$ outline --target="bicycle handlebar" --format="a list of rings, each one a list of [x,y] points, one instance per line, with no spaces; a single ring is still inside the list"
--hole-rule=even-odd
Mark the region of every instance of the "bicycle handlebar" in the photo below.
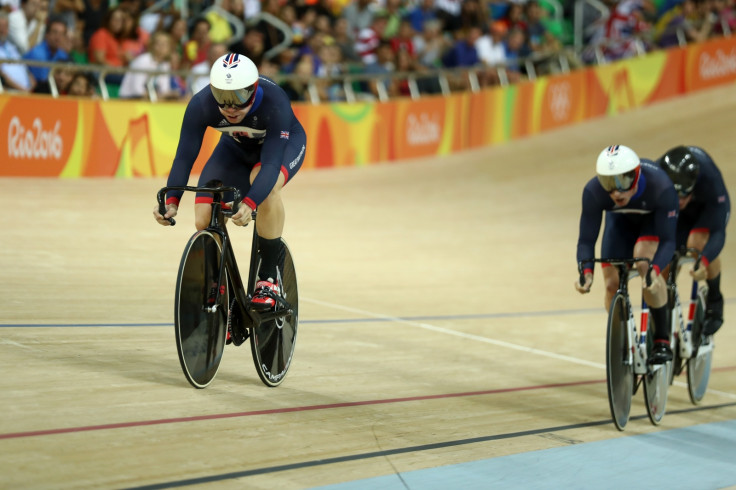
[[[647,262],[648,266],[648,270],[645,277],[647,287],[651,286],[652,281],[651,274],[653,267],[652,261],[648,258],[642,257],[635,257],[633,258],[610,259],[606,258],[592,258],[583,260],[578,262],[578,268],[580,276],[579,278],[579,282],[581,286],[585,283],[583,268],[583,264],[589,263],[591,262],[606,263],[620,268],[640,262]]]
[[[231,210],[223,210],[223,214],[228,217],[229,217],[237,213],[241,201],[240,192],[237,188],[226,186],[215,186],[217,187],[207,186],[198,187],[194,186],[166,186],[158,191],[157,195],[157,199],[159,206],[159,212],[163,217],[166,212],[165,197],[167,192],[171,190],[179,191],[200,192],[206,192],[216,194],[221,194],[225,192],[233,192],[234,194],[233,206]],[[167,219],[173,227],[177,222],[172,218],[167,218]],[[253,219],[255,219],[256,213],[254,210],[252,214]]]

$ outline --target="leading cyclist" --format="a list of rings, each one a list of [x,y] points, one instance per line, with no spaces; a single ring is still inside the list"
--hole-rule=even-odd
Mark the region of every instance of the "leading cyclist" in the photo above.
[[[259,75],[257,68],[251,60],[243,55],[228,53],[214,63],[210,72],[210,85],[193,96],[185,110],[178,147],[168,179],[167,186],[185,186],[201,146],[206,129],[211,127],[224,133],[202,171],[198,185],[203,186],[214,180],[240,189],[243,204],[231,220],[237,225],[244,226],[251,220],[251,212],[258,209],[256,226],[262,261],[252,305],[262,309],[272,308],[276,304],[270,293],[280,294],[277,268],[282,246],[281,237],[284,225],[285,211],[281,196],[282,187],[293,178],[303,164],[306,148],[306,133],[293,112],[290,100],[285,92],[270,79]],[[206,229],[210,221],[212,194],[197,193],[195,200],[195,225],[198,230]],[[169,225],[168,218],[176,216],[183,192],[171,191],[167,194],[166,212],[163,216],[154,207],[154,217],[161,225]],[[226,196],[226,202],[233,196]]]
[[[642,161],[634,151],[624,145],[614,145],[605,149],[599,154],[596,165],[597,176],[591,179],[586,185],[583,192],[577,255],[578,262],[595,256],[595,248],[604,212],[605,224],[601,248],[601,256],[609,258],[645,257],[652,260],[651,285],[647,287],[644,281],[643,297],[649,306],[654,326],[654,349],[647,362],[660,364],[671,360],[673,356],[669,341],[671,328],[667,303],[667,290],[665,280],[660,274],[674,254],[678,207],[677,195],[668,175],[652,162]],[[619,285],[618,270],[608,264],[602,264],[605,287],[605,306],[607,311]],[[575,282],[576,289],[581,293],[589,293],[593,280],[593,263],[583,264],[584,283]],[[642,278],[648,273],[646,263],[638,262],[637,267]]]

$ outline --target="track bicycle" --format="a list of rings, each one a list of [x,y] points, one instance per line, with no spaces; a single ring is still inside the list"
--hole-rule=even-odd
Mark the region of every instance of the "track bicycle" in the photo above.
[[[217,375],[226,342],[239,346],[250,337],[252,356],[256,370],[262,382],[269,387],[279,386],[288,372],[295,350],[298,322],[298,294],[296,273],[291,253],[283,238],[277,269],[277,282],[280,286],[280,294],[269,292],[276,306],[265,312],[253,306],[252,301],[261,260],[258,248],[257,233],[254,224],[247,286],[242,282],[225,219],[236,213],[240,195],[236,188],[223,186],[218,182],[210,182],[203,187],[181,186],[164,187],[157,192],[160,215],[166,214],[165,197],[169,190],[213,193],[211,218],[207,228],[194,233],[185,246],[178,271],[175,296],[175,326],[177,350],[184,375],[191,385],[197,388],[206,388]],[[233,208],[228,210],[223,201],[226,192],[233,197]],[[257,212],[252,213],[253,220],[257,219]],[[173,226],[176,220],[169,218]]]
[[[689,396],[693,404],[699,404],[706,393],[710,375],[714,345],[713,336],[704,336],[702,332],[705,315],[708,287],[704,280],[700,286],[697,281],[693,280],[687,311],[687,322],[684,318],[676,281],[680,268],[687,263],[694,263],[696,269],[703,255],[695,248],[688,248],[676,251],[670,264],[667,282],[672,319],[673,340],[672,345],[674,356],[670,384],[686,367]]]
[[[584,284],[583,264],[594,262],[606,263],[617,268],[619,275],[619,285],[610,305],[607,324],[606,361],[608,398],[612,419],[617,429],[623,431],[629,419],[632,398],[643,382],[646,408],[650,420],[655,426],[660,423],[665,413],[672,361],[661,364],[648,364],[647,359],[653,348],[654,340],[652,335],[648,335],[651,325],[648,306],[642,297],[641,325],[638,330],[627,285],[630,279],[639,275],[634,265],[639,262],[647,262],[649,269],[644,279],[647,285],[651,285],[651,261],[647,258],[613,259],[591,258],[579,262],[580,284]]]

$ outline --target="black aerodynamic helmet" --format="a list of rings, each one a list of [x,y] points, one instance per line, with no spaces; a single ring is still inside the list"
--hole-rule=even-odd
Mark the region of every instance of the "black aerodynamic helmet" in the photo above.
[[[700,163],[698,159],[688,147],[684,146],[678,146],[667,151],[659,160],[659,165],[668,175],[672,181],[677,192],[680,197],[685,197],[691,194],[698,178],[700,167]]]

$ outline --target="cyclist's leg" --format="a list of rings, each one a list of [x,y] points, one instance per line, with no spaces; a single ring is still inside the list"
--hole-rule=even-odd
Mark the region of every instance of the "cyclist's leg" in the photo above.
[[[281,190],[296,174],[301,167],[304,159],[306,146],[306,138],[303,131],[292,131],[283,153],[283,163],[276,183],[265,200],[258,205],[258,217],[256,221],[256,227],[259,239],[259,246],[262,261],[258,279],[276,279],[276,271],[281,255],[281,238],[283,231],[285,219],[285,210],[281,196]],[[250,174],[251,183],[256,177],[261,169],[260,165],[255,165]],[[264,148],[261,155],[262,159],[269,158],[270,148]]]
[[[670,314],[667,289],[664,277],[661,273],[653,277],[654,293],[647,289],[645,281],[642,281],[644,299],[648,305],[653,325],[654,333],[653,337],[655,342],[654,354],[651,360],[655,362],[662,362],[673,359],[669,343],[671,333]],[[647,216],[642,219],[639,237],[634,248],[634,256],[653,259],[659,244],[659,239],[655,232],[654,216]],[[640,263],[636,265],[643,280],[648,270],[647,263]]]
[[[252,160],[257,157],[246,155],[234,142],[229,142],[230,138],[222,138],[211,155],[203,169],[198,181],[198,186],[202,186],[213,180],[220,180],[224,185],[238,188],[243,197],[250,187],[249,174],[253,165]],[[212,198],[211,194],[197,193],[195,200],[195,225],[199,231],[206,228],[210,222]],[[225,202],[232,201],[232,195],[225,196]]]
[[[711,335],[720,329],[723,323],[723,297],[720,289],[721,269],[721,264],[720,255],[709,263],[706,269],[707,275],[708,292],[706,300],[706,312],[703,331],[705,335]],[[694,228],[690,233],[688,240],[688,247],[695,248],[701,252],[704,248],[708,241],[710,234],[708,228]]]
[[[635,243],[638,236],[638,228],[629,220],[621,214],[606,212],[604,231],[601,246],[601,255],[605,258],[630,258]],[[606,263],[602,263],[602,268],[605,288],[604,299],[604,307],[608,312],[612,300],[619,286],[619,279],[618,270]]]

